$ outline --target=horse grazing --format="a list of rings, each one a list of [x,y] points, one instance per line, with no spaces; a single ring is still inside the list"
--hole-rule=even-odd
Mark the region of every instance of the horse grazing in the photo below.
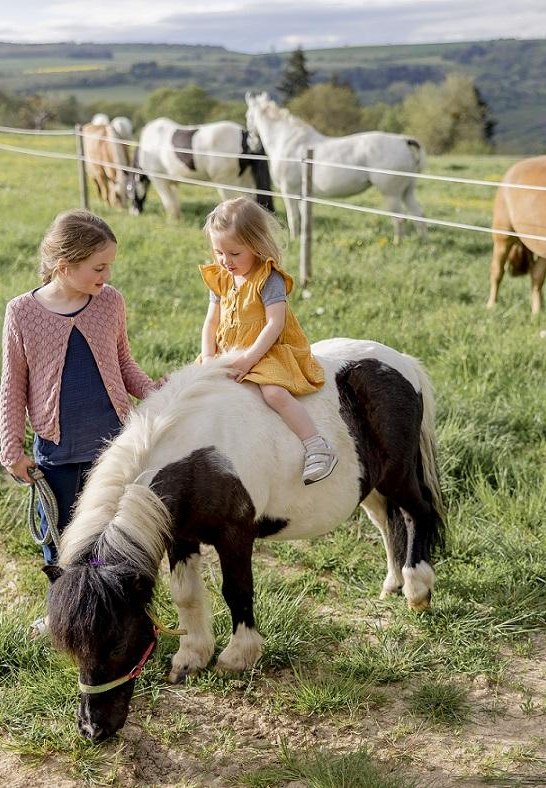
[[[342,137],[325,136],[271,100],[266,93],[256,95],[246,93],[247,112],[246,119],[248,130],[261,141],[269,158],[272,178],[283,195],[291,239],[298,237],[300,223],[299,201],[289,196],[301,193],[301,159],[305,157],[308,149],[313,149],[315,162],[312,171],[312,195],[319,197],[344,197],[357,194],[374,185],[381,193],[390,211],[402,213],[404,204],[411,216],[422,217],[422,210],[415,196],[415,179],[408,175],[385,174],[354,169],[349,167],[363,167],[412,173],[422,171],[425,159],[424,149],[418,141],[408,136],[377,131],[358,133]],[[396,243],[402,235],[404,220],[393,218]],[[417,220],[416,227],[421,236],[426,233],[426,225]],[[330,166],[337,164],[344,167]]]
[[[497,303],[498,292],[506,266],[512,276],[522,275],[529,272],[531,279],[531,311],[533,315],[539,314],[543,302],[542,291],[546,273],[546,192],[541,190],[510,188],[503,184],[522,184],[528,186],[546,186],[546,155],[525,159],[513,165],[505,174],[495,196],[493,216],[493,253],[490,268],[490,291],[487,307],[492,308]],[[545,236],[543,240],[503,235],[502,230],[514,232],[520,235],[540,235]]]
[[[133,161],[133,167],[139,171],[131,175],[127,183],[127,193],[132,214],[142,213],[150,181],[155,186],[167,215],[176,218],[180,215],[180,206],[175,178],[186,178],[267,191],[272,191],[267,160],[243,158],[248,154],[262,151],[250,151],[248,144],[248,132],[239,124],[229,121],[223,121],[196,126],[182,126],[167,118],[157,118],[143,127]],[[273,203],[271,195],[257,194],[257,202],[273,212]],[[222,201],[229,196],[227,188],[218,187]]]
[[[86,174],[95,183],[100,200],[112,206],[121,206],[125,208],[128,172],[125,168],[129,166],[132,157],[128,146],[125,141],[132,135],[132,125],[129,119],[124,117],[118,117],[107,123],[95,123],[95,118],[101,119],[102,115],[96,115],[91,123],[84,124],[81,131],[82,135]]]
[[[365,340],[333,339],[317,343],[311,348],[325,369],[325,387],[304,400],[321,433],[335,445],[340,462],[330,477],[310,487],[300,482],[303,453],[300,441],[265,403],[256,384],[236,384],[229,376],[230,353],[201,366],[195,363],[176,372],[133,413],[121,433],[103,453],[88,478],[73,519],[62,536],[59,567],[45,567],[51,581],[48,604],[49,626],[55,646],[71,653],[79,664],[81,697],[78,717],[81,734],[95,741],[108,737],[124,724],[135,679],[154,646],[157,634],[147,610],[164,550],[170,562],[172,595],[184,633],[172,662],[169,680],[175,683],[210,663],[215,646],[204,586],[199,573],[201,543],[213,545],[219,556],[223,578],[222,592],[232,616],[232,636],[216,662],[221,671],[241,671],[251,667],[261,656],[262,640],[254,625],[252,561],[253,543],[258,538],[287,540],[320,536],[345,521],[360,503],[382,534],[388,561],[382,596],[402,590],[411,609],[428,607],[436,576],[430,564],[432,551],[443,541],[442,507],[434,452],[433,399],[429,380],[419,361],[383,345]]]

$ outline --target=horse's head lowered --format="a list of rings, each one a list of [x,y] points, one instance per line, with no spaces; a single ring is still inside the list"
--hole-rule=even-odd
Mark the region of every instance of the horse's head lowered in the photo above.
[[[144,209],[144,205],[150,183],[148,176],[143,171],[133,171],[127,173],[125,183],[126,196],[129,206],[129,212],[134,215],[138,215],[142,213]],[[132,167],[136,169],[140,168],[139,161],[139,153],[138,146],[135,150]]]
[[[92,562],[71,566],[64,570],[58,567],[44,567],[51,582],[48,607],[49,625],[54,645],[74,657],[79,667],[80,703],[78,713],[78,725],[80,733],[94,742],[102,741],[112,735],[124,725],[127,716],[136,678],[152,652],[157,638],[157,632],[147,612],[153,590],[153,583],[147,578],[137,575],[133,568],[126,565],[110,566]]]

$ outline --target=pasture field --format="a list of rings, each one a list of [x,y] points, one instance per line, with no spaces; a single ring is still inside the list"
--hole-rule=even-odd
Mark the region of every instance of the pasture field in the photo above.
[[[402,598],[377,599],[385,572],[384,551],[376,529],[359,513],[328,536],[314,542],[262,543],[256,546],[255,570],[258,626],[266,640],[264,658],[255,669],[241,676],[218,676],[212,668],[177,688],[164,683],[169,655],[176,647],[165,635],[139,681],[126,726],[115,739],[99,747],[80,739],[75,727],[76,669],[44,640],[29,640],[28,625],[44,610],[47,582],[25,526],[26,492],[5,479],[0,482],[0,734],[0,784],[18,785],[200,786],[406,788],[410,786],[537,786],[546,784],[545,702],[546,674],[546,420],[544,406],[545,318],[530,319],[527,278],[504,281],[495,313],[485,311],[491,242],[488,234],[431,226],[426,242],[419,242],[414,232],[395,248],[389,221],[382,217],[323,207],[314,211],[313,278],[305,294],[298,286],[291,303],[312,341],[336,335],[375,339],[422,358],[436,386],[437,432],[442,485],[449,516],[445,551],[436,559],[437,587],[428,613],[409,613]],[[199,228],[218,197],[210,189],[182,187],[183,220],[168,224],[154,192],[141,218],[99,206],[93,194],[92,207],[110,222],[121,243],[112,281],[126,296],[133,356],[156,377],[195,358],[207,299],[195,267],[209,255]],[[58,211],[78,205],[76,163],[25,157],[1,151],[0,314],[9,298],[36,285],[37,248],[45,227]],[[494,189],[423,181],[417,191],[427,216],[488,226]],[[512,159],[460,157],[430,158],[427,173],[498,180]],[[218,647],[229,638],[228,615],[220,594],[220,571],[212,551],[206,551],[206,578],[212,592]],[[164,576],[157,589],[156,607],[165,623],[176,624]],[[24,145],[73,152],[73,139],[28,141]],[[288,247],[285,266],[297,277],[298,243]],[[355,199],[363,205],[380,205],[372,193]]]

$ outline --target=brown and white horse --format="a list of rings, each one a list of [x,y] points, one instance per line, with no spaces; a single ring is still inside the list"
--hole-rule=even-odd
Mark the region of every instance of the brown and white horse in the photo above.
[[[263,399],[256,384],[236,384],[229,376],[229,353],[203,366],[192,364],[175,373],[134,412],[124,429],[99,458],[79,501],[75,517],[63,534],[58,567],[45,568],[51,581],[48,609],[52,642],[73,655],[79,665],[81,698],[78,719],[81,733],[96,742],[111,735],[125,723],[136,676],[153,648],[157,634],[147,611],[162,555],[167,550],[171,572],[171,590],[184,634],[173,660],[169,680],[176,683],[210,663],[215,645],[204,585],[199,572],[201,543],[213,545],[218,553],[223,577],[222,591],[232,616],[232,636],[216,662],[221,671],[241,671],[251,667],[262,654],[262,638],[254,626],[252,552],[256,538],[285,540],[318,537],[345,521],[360,503],[382,534],[388,565],[381,596],[402,591],[410,608],[421,610],[429,605],[435,579],[430,557],[443,538],[442,506],[434,452],[433,399],[429,379],[418,360],[375,342],[333,338],[313,345],[313,351],[325,370],[326,383],[320,391],[305,397],[305,404],[322,434],[334,445],[340,462],[329,478],[309,487],[301,482],[303,455],[301,443]]]
[[[546,187],[546,155],[522,160],[515,164],[505,174],[501,185],[496,192],[493,216],[493,253],[490,269],[490,292],[487,304],[488,308],[494,307],[497,301],[499,289],[506,267],[513,276],[522,275],[529,272],[531,279],[531,314],[539,314],[543,301],[542,290],[546,274],[546,190],[512,188],[503,184],[522,184],[528,186]],[[544,239],[511,236],[503,234],[502,229],[521,235],[544,236]]]

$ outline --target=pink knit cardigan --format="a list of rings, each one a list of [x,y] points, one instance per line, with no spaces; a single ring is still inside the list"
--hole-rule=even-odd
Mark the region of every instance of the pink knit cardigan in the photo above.
[[[104,286],[99,295],[91,298],[89,304],[73,318],[48,311],[29,291],[9,301],[6,309],[3,336],[3,362],[0,389],[0,463],[11,466],[22,457],[25,425],[25,410],[35,433],[58,444],[60,440],[59,404],[62,373],[70,334],[73,327],[78,328],[88,342],[113,406],[122,422],[126,419],[131,406],[130,394],[141,399],[158,386],[139,367],[131,356],[127,334],[125,306],[122,295],[112,287]]]

